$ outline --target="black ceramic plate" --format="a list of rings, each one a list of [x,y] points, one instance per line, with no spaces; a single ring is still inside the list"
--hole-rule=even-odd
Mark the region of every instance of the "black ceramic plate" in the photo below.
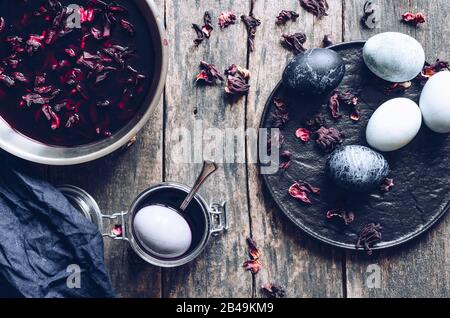
[[[336,121],[331,118],[326,102],[327,96],[323,99],[290,97],[281,83],[276,87],[266,104],[260,127],[268,128],[272,126],[271,114],[274,110],[273,98],[278,97],[285,100],[290,114],[290,121],[280,130],[285,138],[281,151],[288,150],[292,152],[294,159],[290,168],[275,175],[261,175],[270,194],[283,213],[302,230],[316,238],[332,245],[355,250],[355,242],[361,229],[368,223],[380,223],[383,227],[383,240],[374,249],[388,248],[408,241],[423,233],[442,217],[450,208],[450,134],[435,134],[425,126],[422,127],[417,137],[402,150],[384,154],[391,167],[390,177],[394,178],[395,186],[391,192],[385,194],[375,191],[366,195],[355,194],[339,190],[325,177],[324,170],[327,157],[313,142],[303,143],[295,137],[295,130],[304,126],[305,119],[319,112],[324,115],[328,126],[335,127],[345,133],[346,137],[343,145],[367,145],[365,138],[365,129],[368,121],[376,108],[389,99],[397,97],[406,97],[418,102],[422,86],[418,81],[413,81],[412,87],[405,92],[385,94],[384,89],[388,83],[381,81],[366,68],[362,58],[362,49],[365,42],[349,42],[330,47],[342,56],[346,64],[346,74],[339,88],[341,90],[350,90],[358,95],[362,117],[359,122],[354,122],[349,118],[350,110],[345,106],[341,107],[342,118]],[[288,189],[297,180],[307,181],[323,190],[320,197],[312,196],[313,204],[309,207],[289,196]],[[354,223],[346,226],[339,220],[327,220],[325,216],[327,211],[341,204],[356,214]],[[387,130],[379,134],[390,134]]]

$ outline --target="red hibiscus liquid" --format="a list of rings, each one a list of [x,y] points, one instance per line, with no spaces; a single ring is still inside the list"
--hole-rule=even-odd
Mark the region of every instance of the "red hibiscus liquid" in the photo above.
[[[73,146],[82,145],[108,138],[127,124],[140,108],[151,83],[154,59],[151,36],[144,18],[133,1],[67,0],[60,1],[52,0],[0,0],[0,115],[12,127],[25,136],[49,145],[60,146]],[[76,3],[79,7],[69,6]]]

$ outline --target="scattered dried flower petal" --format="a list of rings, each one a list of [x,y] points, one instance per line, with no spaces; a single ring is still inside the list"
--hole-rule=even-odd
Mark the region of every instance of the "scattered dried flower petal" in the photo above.
[[[292,163],[292,153],[289,151],[283,151],[280,155],[280,164],[279,168],[283,170],[287,170],[291,165]]]
[[[394,186],[394,180],[391,178],[386,178],[380,187],[380,191],[383,193],[386,193],[391,191]]]
[[[333,119],[338,119],[341,117],[340,112],[340,107],[339,94],[336,92],[335,92],[330,96],[329,103],[329,108],[331,112],[331,115]]]
[[[276,108],[275,111],[270,114],[272,122],[272,127],[275,128],[280,128],[284,126],[289,120],[289,114],[285,108]]]
[[[251,259],[244,262],[243,267],[247,270],[251,271],[252,274],[257,274],[261,268],[262,266],[261,262],[259,260],[261,254],[258,248],[256,243],[252,238],[248,237],[246,241],[248,246],[249,254],[250,258]]]
[[[334,208],[336,209],[329,210],[326,215],[327,220],[328,219],[339,218],[343,220],[346,226],[350,224],[354,221],[355,217],[354,213],[350,211],[345,210],[341,208]]]
[[[443,70],[449,70],[450,72],[450,62],[437,59],[435,63],[430,65],[425,65],[421,73],[418,77],[421,82],[423,83],[425,82],[431,77],[437,73]]]
[[[306,10],[319,18],[319,19],[323,17],[328,15],[327,12],[329,8],[329,6],[327,2],[327,0],[300,0],[300,3],[302,7]]]
[[[243,266],[245,269],[249,271],[253,274],[257,274],[260,270],[262,266],[261,262],[258,260],[248,260],[244,262]]]
[[[6,26],[6,24],[5,19],[2,17],[0,17],[0,32],[1,34],[4,30]]]
[[[398,92],[403,92],[407,90],[412,87],[412,82],[410,81],[406,81],[408,82],[398,83],[394,83],[388,86],[385,90],[385,94],[388,94]]]
[[[361,230],[356,243],[356,248],[364,247],[364,249],[367,253],[368,255],[372,255],[372,247],[378,242],[382,240],[382,233],[381,235],[382,226],[379,224],[371,223],[367,225]]]
[[[284,298],[285,296],[285,291],[282,287],[271,283],[267,283],[261,286],[261,288],[262,292],[269,298]]]
[[[122,225],[115,225],[113,229],[112,230],[112,235],[116,237],[121,237],[123,234],[123,230]]]
[[[277,19],[276,23],[280,25],[285,23],[291,20],[294,21],[296,21],[299,16],[299,14],[298,13],[294,11],[282,10],[279,14],[276,19]]]
[[[325,35],[322,41],[323,45],[324,48],[328,47],[334,44],[333,43],[333,42],[330,34],[326,34],[328,35]]]
[[[248,237],[246,240],[248,246],[249,252],[249,256],[253,259],[259,259],[261,255],[256,243],[252,238]]]
[[[338,91],[334,91],[330,98],[329,103],[329,107],[331,112],[331,116],[335,119],[339,119],[341,117],[340,112],[340,104],[341,102],[346,105],[352,107],[350,118],[354,121],[360,121],[360,113],[357,107],[359,100],[357,96],[352,93],[348,91],[342,92]]]
[[[303,33],[299,32],[291,35],[286,34],[282,34],[282,45],[291,51],[296,55],[297,55],[307,50],[302,45],[306,42],[307,38],[305,33]]]
[[[331,127],[331,128],[322,127],[316,131],[313,136],[315,140],[317,145],[325,152],[327,152],[327,153],[332,151],[338,146],[342,143],[345,136],[335,128]]]
[[[255,38],[257,29],[261,24],[260,20],[254,17],[253,11],[255,3],[255,0],[251,0],[251,9],[249,15],[243,15],[241,16],[241,20],[243,21],[246,26],[248,35],[248,45],[251,52],[253,52],[255,48],[254,43]]]
[[[218,23],[221,29],[227,28],[229,26],[236,23],[236,19],[237,19],[236,15],[232,12],[222,12],[219,16],[218,21],[219,21]]]
[[[224,72],[227,77],[227,81],[225,91],[229,95],[233,95],[239,97],[247,94],[251,86],[248,84],[248,80],[250,77],[250,71],[244,68],[240,67],[235,64],[233,64]]]
[[[325,126],[326,126],[326,121],[322,114],[317,114],[305,120],[305,124],[309,130],[314,131],[318,130],[320,127]]]
[[[304,142],[308,142],[310,141],[311,133],[312,132],[307,129],[303,128],[298,128],[296,132],[296,137],[302,141]]]
[[[425,15],[421,12],[414,13],[412,12],[406,12],[402,14],[402,20],[404,23],[409,24],[415,26],[426,22]]]
[[[301,201],[306,204],[312,204],[311,200],[310,199],[308,195],[312,193],[316,195],[320,195],[320,188],[314,187],[310,184],[306,182],[300,181],[299,182],[295,182],[289,189],[289,193],[292,197]]]
[[[309,198],[308,194],[309,192],[305,190],[305,188],[300,186],[298,183],[294,183],[289,189],[289,194],[294,198],[301,201],[306,204],[312,204],[311,200]]]
[[[192,26],[194,29],[197,35],[197,37],[194,41],[195,44],[198,45],[202,43],[205,39],[210,38],[212,32],[214,28],[213,29],[212,23],[212,19],[208,11],[207,13],[207,10],[204,14],[203,21],[203,26],[201,27],[197,24],[193,24]]]
[[[201,71],[196,77],[196,81],[197,83],[201,82],[206,83],[211,85],[215,84],[218,80],[223,81],[224,79],[221,73],[217,68],[215,65],[208,63],[204,61],[201,61],[200,64]]]

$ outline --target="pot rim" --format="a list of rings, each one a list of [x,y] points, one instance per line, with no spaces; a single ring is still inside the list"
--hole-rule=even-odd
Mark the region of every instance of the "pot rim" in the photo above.
[[[164,27],[160,17],[159,11],[153,0],[134,0],[138,6],[143,6],[147,7],[149,15],[145,15],[149,29],[153,37],[153,41],[155,46],[155,54],[159,59],[159,63],[156,64],[155,75],[153,83],[142,106],[148,105],[145,111],[137,114],[137,120],[127,132],[119,135],[120,131],[107,139],[89,144],[75,147],[68,147],[48,146],[23,135],[10,126],[4,119],[0,117],[0,148],[18,157],[32,162],[49,165],[62,166],[74,165],[89,162],[106,156],[119,149],[129,142],[145,125],[148,121],[153,113],[161,98],[164,88],[168,70],[168,44]],[[158,31],[151,32],[155,25]],[[79,151],[83,151],[87,154],[78,154]],[[89,151],[93,148],[92,152]]]

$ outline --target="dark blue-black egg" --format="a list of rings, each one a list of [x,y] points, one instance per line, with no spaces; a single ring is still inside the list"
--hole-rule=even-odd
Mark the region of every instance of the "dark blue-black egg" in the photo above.
[[[376,189],[385,180],[389,173],[389,165],[385,158],[379,153],[367,147],[354,145],[339,148],[332,153],[326,164],[326,175],[332,180],[341,188],[352,191],[359,192],[367,192]]]
[[[318,96],[332,91],[340,84],[345,74],[345,65],[343,60],[340,55],[331,49],[321,48],[314,48],[298,55],[288,63],[283,74],[283,83],[291,92],[301,95],[307,95]]]

